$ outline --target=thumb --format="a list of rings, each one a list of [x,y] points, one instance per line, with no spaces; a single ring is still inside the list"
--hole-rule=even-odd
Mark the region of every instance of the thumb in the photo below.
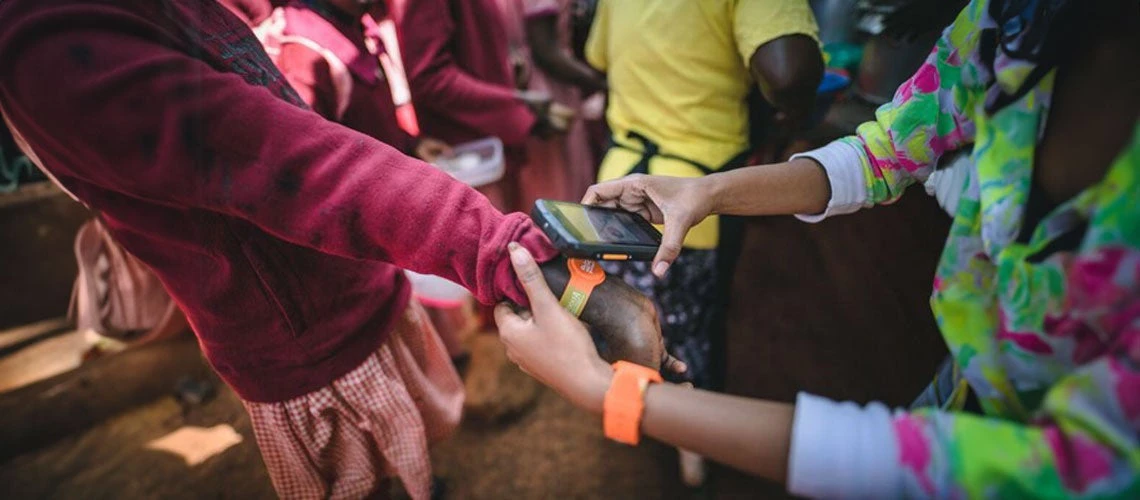
[[[517,327],[526,323],[524,319],[512,310],[510,306],[504,303],[500,303],[495,306],[493,311],[496,324],[499,329],[500,337],[513,337],[514,332]]]
[[[664,227],[662,242],[654,259],[653,269],[653,273],[660,278],[664,277],[669,267],[676,259],[679,255],[683,247],[684,238],[692,225],[686,219],[666,217]]]
[[[548,310],[552,307],[559,307],[557,300],[549,289],[541,270],[527,249],[516,243],[512,242],[508,246],[511,262],[516,274],[526,293],[530,302],[530,309],[535,312],[536,317],[540,315],[542,311]]]

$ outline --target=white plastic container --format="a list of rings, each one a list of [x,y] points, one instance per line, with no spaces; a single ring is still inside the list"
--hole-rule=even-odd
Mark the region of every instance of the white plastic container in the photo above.
[[[405,271],[412,285],[415,296],[425,305],[433,307],[456,307],[462,304],[471,296],[470,292],[460,285],[439,276],[421,274],[410,271]]]
[[[412,284],[414,298],[422,304],[452,359],[460,356],[465,352],[464,339],[478,328],[479,324],[474,298],[464,287],[441,277],[421,274],[410,271],[404,271]]]
[[[490,137],[453,146],[453,153],[446,157],[439,158],[435,161],[435,165],[458,180],[472,187],[480,187],[497,181],[502,178],[505,172],[505,165],[503,153],[503,143],[496,137]]]

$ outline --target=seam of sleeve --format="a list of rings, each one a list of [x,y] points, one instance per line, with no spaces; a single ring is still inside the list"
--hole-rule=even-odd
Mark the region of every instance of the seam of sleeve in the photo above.
[[[816,223],[832,216],[852,213],[866,206],[868,199],[863,170],[863,152],[854,146],[842,141],[835,141],[819,149],[793,155],[790,159],[807,158],[812,159],[821,165],[827,175],[831,190],[831,198],[824,212],[817,214],[796,214],[797,218],[805,222]]]

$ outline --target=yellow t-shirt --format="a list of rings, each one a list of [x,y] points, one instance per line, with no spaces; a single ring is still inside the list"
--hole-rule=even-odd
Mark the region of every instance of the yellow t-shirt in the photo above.
[[[661,153],[692,160],[715,169],[747,149],[749,127],[746,97],[754,82],[749,71],[749,60],[758,47],[776,38],[799,33],[817,38],[817,27],[807,0],[600,0],[596,17],[586,47],[587,62],[606,73],[610,87],[607,119],[616,142],[641,151],[641,144],[625,138],[633,130],[659,145]],[[612,148],[600,165],[599,180],[609,180],[627,175],[641,155],[623,148]],[[651,174],[692,177],[704,175],[698,168],[678,159],[654,157],[648,165]],[[718,233],[714,217],[691,230],[685,244],[689,248],[715,249]]]

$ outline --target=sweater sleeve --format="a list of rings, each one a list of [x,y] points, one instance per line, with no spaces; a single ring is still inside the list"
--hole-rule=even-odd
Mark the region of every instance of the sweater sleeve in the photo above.
[[[1071,302],[1064,316],[1052,320],[1046,336],[1074,340],[1075,369],[1048,387],[1036,412],[1025,422],[934,410],[888,413],[878,404],[861,409],[801,395],[794,426],[788,482],[794,493],[811,497],[932,498],[1138,498],[1140,489],[1140,250],[1111,245],[1076,257],[1065,272]]]
[[[878,109],[874,120],[860,125],[855,135],[841,139],[824,148],[799,155],[815,159],[825,168],[832,187],[833,199],[824,214],[800,218],[813,222],[830,215],[852,212],[860,208],[896,202],[910,184],[925,181],[943,155],[974,142],[974,118],[980,94],[976,88],[985,77],[975,63],[980,30],[976,28],[986,3],[974,1],[942,35],[928,58],[912,77],[898,88],[892,100]]]
[[[223,72],[147,36],[156,31],[137,16],[123,12],[110,27],[77,26],[68,15],[41,15],[9,28],[0,41],[0,107],[63,185],[93,186],[169,207],[204,209],[244,219],[283,240],[344,257],[383,260],[414,271],[439,275],[465,285],[485,304],[506,299],[525,304],[526,296],[515,277],[505,247],[518,240],[544,262],[557,254],[540,230],[523,214],[502,215],[479,193],[427,164],[405,156],[394,149],[276,97],[264,87],[251,85],[235,73]],[[280,78],[275,70],[263,76]]]
[[[400,42],[405,65],[408,71],[409,81],[417,107],[431,109],[471,128],[499,138],[508,146],[518,146],[523,144],[537,120],[524,103],[517,99],[512,88],[481,80],[463,70],[457,63],[452,50],[456,23],[447,0],[418,0],[408,3],[401,23]]]

